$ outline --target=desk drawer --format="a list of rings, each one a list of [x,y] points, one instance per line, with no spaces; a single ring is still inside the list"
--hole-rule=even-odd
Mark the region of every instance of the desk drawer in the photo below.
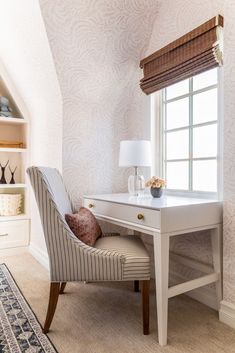
[[[102,216],[106,216],[117,219],[121,221],[125,221],[155,228],[160,228],[160,211],[128,205],[108,202],[107,201],[103,201],[91,199],[84,199],[84,207],[88,208],[95,214]]]
[[[22,246],[27,246],[29,242],[29,221],[27,220],[20,220],[16,221],[6,221],[0,222],[0,249],[4,249]]]

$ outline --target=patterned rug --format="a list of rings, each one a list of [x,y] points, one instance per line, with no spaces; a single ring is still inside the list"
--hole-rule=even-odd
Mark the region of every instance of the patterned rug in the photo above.
[[[55,353],[57,352],[45,334],[43,334],[41,327],[30,307],[24,298],[6,266],[3,263],[0,267],[0,353]]]

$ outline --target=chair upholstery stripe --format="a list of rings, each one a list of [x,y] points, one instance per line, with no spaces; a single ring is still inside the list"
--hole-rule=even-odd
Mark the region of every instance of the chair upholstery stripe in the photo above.
[[[150,261],[148,256],[144,258],[136,256],[135,251],[133,252],[123,249],[114,248],[112,249],[103,249],[90,247],[83,243],[75,237],[68,226],[62,213],[72,209],[71,202],[68,196],[60,174],[56,169],[40,167],[30,167],[27,171],[34,191],[40,214],[46,242],[49,257],[51,282],[82,281],[118,281],[132,279],[150,279]],[[110,235],[106,235],[107,239]]]

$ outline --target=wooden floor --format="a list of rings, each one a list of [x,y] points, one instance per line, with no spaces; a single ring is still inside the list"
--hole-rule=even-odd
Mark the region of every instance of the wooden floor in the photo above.
[[[161,352],[168,353],[235,353],[235,331],[220,322],[215,311],[185,296],[180,296],[170,300],[169,311],[169,345],[163,348],[159,347],[157,340],[155,295],[153,289],[151,293],[150,318],[150,336],[142,336],[141,303],[141,295],[133,291],[133,287],[131,283],[77,284],[68,284],[64,295],[60,296],[57,309],[49,336],[59,353],[157,353]],[[44,321],[48,299],[49,287],[48,273],[30,254],[0,257],[0,262],[7,264],[16,281],[41,323]]]

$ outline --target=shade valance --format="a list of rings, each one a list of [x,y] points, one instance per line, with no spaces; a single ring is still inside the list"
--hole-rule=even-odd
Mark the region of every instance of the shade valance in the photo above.
[[[218,15],[176,40],[140,61],[140,67],[143,68],[144,77],[141,79],[140,84],[141,89],[147,94],[152,93],[173,84],[197,74],[223,64],[222,45],[222,37],[223,17]]]

